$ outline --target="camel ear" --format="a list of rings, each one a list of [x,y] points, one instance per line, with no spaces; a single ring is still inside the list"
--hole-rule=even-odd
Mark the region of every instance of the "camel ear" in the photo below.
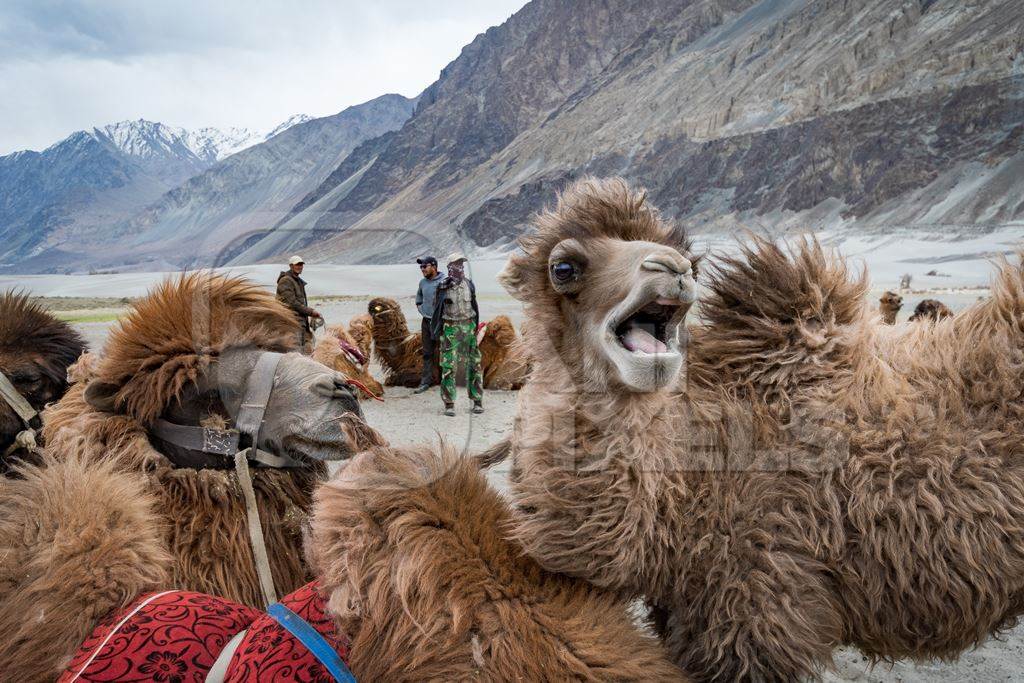
[[[88,383],[85,389],[84,396],[86,402],[92,407],[101,412],[115,412],[115,398],[120,386],[113,384],[95,380]]]
[[[521,301],[526,301],[526,294],[525,290],[526,282],[526,256],[512,254],[508,259],[505,266],[497,275],[497,280],[511,296]]]

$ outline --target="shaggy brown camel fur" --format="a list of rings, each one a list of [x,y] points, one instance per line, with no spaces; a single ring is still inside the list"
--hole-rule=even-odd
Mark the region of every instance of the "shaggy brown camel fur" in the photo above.
[[[642,632],[633,622],[626,601],[580,580],[546,572],[503,535],[511,518],[508,504],[486,481],[469,459],[461,458],[454,450],[376,448],[354,458],[333,480],[318,489],[309,552],[339,630],[350,635],[352,645],[349,666],[357,680],[390,681],[453,680],[519,681],[563,680],[682,681],[683,675],[668,659],[657,639]]]
[[[546,572],[503,536],[510,514],[507,502],[489,487],[474,465],[450,449],[393,451],[379,446],[357,458],[329,485],[320,489],[309,554],[325,576],[320,581],[337,625],[355,635],[347,660],[359,680],[558,680],[682,681],[683,673],[669,662],[660,642],[635,624],[626,601],[582,581]],[[114,460],[90,462],[75,455],[61,462],[47,460],[42,468],[29,468],[22,480],[0,484],[0,585],[6,592],[0,603],[0,676],[5,680],[54,680],[96,625],[148,592],[164,590],[170,578],[165,568],[170,564],[144,476],[121,471]],[[214,615],[208,629],[213,652],[227,641]],[[204,667],[182,661],[184,681]]]
[[[141,475],[121,471],[115,460],[97,461],[74,454],[60,463],[44,455],[41,467],[23,466],[17,478],[0,480],[0,622],[4,635],[0,642],[0,679],[7,681],[54,681],[94,626],[109,613],[125,606],[140,595],[169,585],[172,559],[167,551],[160,516],[154,513],[156,500],[146,493],[146,483]]]
[[[507,390],[519,390],[527,379],[530,369],[529,357],[508,316],[500,315],[487,323],[479,346],[481,354],[481,365],[484,375],[484,387],[488,389]]]
[[[335,325],[327,328],[325,333],[317,343],[313,353],[313,359],[340,373],[345,377],[358,383],[360,400],[383,396],[384,388],[369,372],[369,355],[362,352],[356,341],[342,325]]]
[[[1024,275],[1020,266],[1001,265],[990,299],[936,325],[893,327],[875,325],[875,313],[865,305],[866,277],[851,277],[844,263],[826,254],[816,243],[797,245],[792,253],[758,240],[737,259],[724,259],[711,277],[703,324],[691,343],[688,383],[673,353],[687,338],[669,304],[679,298],[687,247],[623,182],[590,180],[565,191],[555,211],[539,216],[536,233],[521,239],[524,254],[511,257],[501,280],[526,305],[530,348],[546,345],[525,388],[510,444],[516,537],[541,565],[632,596],[646,595],[658,611],[666,644],[678,665],[700,680],[791,680],[817,674],[830,664],[834,647],[848,642],[874,658],[950,658],[1012,624],[1024,610],[1024,407]]]
[[[421,336],[420,332],[410,332],[405,316],[397,302],[389,298],[379,297],[371,300],[368,305],[368,312],[372,319],[372,329],[375,353],[385,373],[385,386],[394,386],[415,387],[419,386],[422,368]],[[434,383],[438,383],[440,370],[435,355]]]
[[[914,312],[909,319],[912,322],[920,320],[935,322],[953,316],[953,312],[945,305],[939,301],[934,299],[923,299],[915,308]]]
[[[68,368],[84,351],[86,346],[80,335],[65,322],[57,319],[37,303],[32,302],[26,294],[7,292],[0,296],[0,370],[8,379],[19,394],[37,411],[41,411],[46,404],[58,400],[68,388]],[[12,407],[0,398],[0,473],[7,471],[10,458],[22,458],[28,455],[27,447],[15,445],[16,436],[26,429],[26,425]],[[37,417],[30,421],[31,428],[38,431],[42,426]]]
[[[373,320],[369,314],[360,314],[350,319],[348,330],[349,334],[355,341],[362,354],[367,358],[371,358],[373,339]]]
[[[880,305],[879,309],[881,314],[883,323],[890,325],[895,325],[898,313],[902,307],[902,296],[891,291],[886,291],[880,298]]]
[[[263,603],[248,537],[244,499],[229,456],[208,456],[170,444],[151,431],[158,417],[180,425],[222,426],[233,423],[257,359],[266,351],[288,352],[295,344],[294,321],[287,309],[259,286],[244,280],[201,273],[170,280],[155,288],[114,329],[88,383],[77,384],[43,416],[47,450],[57,458],[81,457],[97,462],[115,458],[120,470],[145,475],[148,493],[157,500],[165,548],[173,555],[170,587],[205,592],[254,606]],[[341,376],[299,353],[284,353],[279,364],[257,445],[264,451],[294,459],[299,466],[283,469],[256,467],[251,472],[277,592],[288,592],[308,580],[301,553],[301,534],[313,487],[326,471],[322,460],[346,457],[367,431],[352,389]]]

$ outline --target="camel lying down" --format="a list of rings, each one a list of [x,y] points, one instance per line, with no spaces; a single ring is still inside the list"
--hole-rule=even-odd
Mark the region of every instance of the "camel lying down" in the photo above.
[[[261,359],[277,358],[258,434],[260,450],[289,460],[284,467],[253,466],[251,477],[276,591],[286,594],[307,582],[300,543],[314,485],[326,475],[325,459],[340,459],[366,448],[361,439],[375,437],[362,420],[353,389],[339,373],[295,352],[294,316],[265,289],[247,280],[208,273],[194,273],[166,280],[133,305],[132,310],[113,328],[102,355],[78,373],[82,378],[44,416],[44,433],[50,455],[57,460],[77,456],[88,462],[116,461],[119,470],[143,475],[150,494],[159,500],[157,524],[171,557],[172,587],[222,596],[252,606],[263,605],[263,593],[249,539],[245,497],[233,466],[235,449],[224,427],[235,426]],[[203,447],[224,445],[216,453],[174,440],[173,430],[202,434]]]
[[[683,674],[670,663],[656,639],[635,626],[626,602],[585,582],[546,572],[503,533],[510,520],[509,506],[486,482],[473,463],[449,450],[396,450],[380,447],[359,455],[317,493],[308,555],[319,579],[282,600],[314,626],[346,661],[357,680],[567,680],[680,681]],[[169,557],[156,530],[156,498],[149,494],[144,476],[117,469],[111,461],[92,463],[75,456],[24,470],[21,479],[0,482],[0,617],[0,680],[50,680],[64,672],[65,681],[83,671],[82,680],[109,680],[102,672],[147,679],[162,666],[183,680],[202,679],[236,631],[249,628],[237,651],[229,659],[226,680],[332,680],[294,639],[252,608],[198,593],[165,590],[170,586]],[[176,647],[153,648],[150,637],[174,626]],[[283,660],[300,668],[287,673],[278,668]],[[203,639],[184,638],[183,633],[203,633]]]

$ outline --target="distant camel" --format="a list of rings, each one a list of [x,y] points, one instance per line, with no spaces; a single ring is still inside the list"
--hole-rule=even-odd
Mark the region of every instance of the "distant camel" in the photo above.
[[[385,374],[384,386],[418,387],[420,382],[422,367],[421,333],[410,331],[406,318],[397,301],[383,296],[371,300],[368,305],[368,312],[372,319],[372,328],[375,354]],[[435,383],[439,381],[439,366],[435,358]]]
[[[880,311],[882,315],[882,319],[885,324],[892,325],[896,323],[898,313],[902,307],[902,296],[891,291],[886,291],[880,299]]]
[[[348,332],[350,336],[354,339],[361,352],[366,358],[370,358],[372,354],[373,334],[373,320],[369,314],[364,313],[355,316],[349,321]]]
[[[364,399],[383,396],[384,388],[370,373],[368,367],[370,360],[369,355],[364,354],[356,341],[342,324],[328,327],[317,343],[312,356],[315,360],[340,373],[347,378],[354,381],[359,389],[359,398]]]
[[[914,312],[909,319],[911,321],[917,321],[921,320],[935,322],[953,316],[953,312],[946,305],[935,299],[924,299],[916,307]]]
[[[481,354],[481,365],[484,376],[484,385],[485,389],[510,390],[519,390],[528,378],[531,365],[523,340],[519,338],[509,318],[500,314],[485,324],[479,347]]]

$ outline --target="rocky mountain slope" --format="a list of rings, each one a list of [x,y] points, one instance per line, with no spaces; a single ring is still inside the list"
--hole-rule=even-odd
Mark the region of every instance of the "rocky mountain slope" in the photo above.
[[[241,149],[263,141],[268,136],[242,128],[189,130],[140,119],[77,132],[41,152],[21,151],[0,158],[0,263],[18,262],[58,245],[90,240],[102,235],[106,228],[132,214],[167,191]],[[281,132],[302,119],[293,117],[274,130]]]
[[[696,230],[840,228],[859,230],[927,229],[948,236],[1024,220],[1024,53],[1024,4],[1011,0],[802,0],[606,1],[589,4],[585,13],[571,0],[534,0],[504,24],[476,38],[425,93],[410,122],[358,161],[347,160],[282,223],[294,243],[321,241],[325,258],[341,261],[401,260],[425,249],[439,252],[456,245],[484,248],[505,245],[562,184],[582,174],[621,174],[648,187],[662,210]],[[267,251],[250,250],[240,260],[268,257]]]

